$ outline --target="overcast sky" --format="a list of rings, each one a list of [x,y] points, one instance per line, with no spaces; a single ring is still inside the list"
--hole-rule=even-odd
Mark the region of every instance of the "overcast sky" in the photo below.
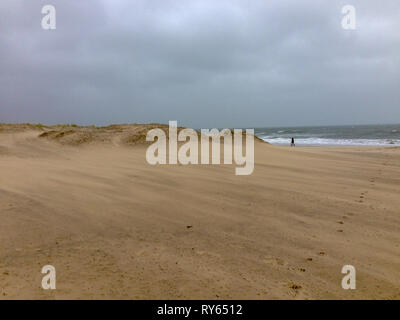
[[[319,0],[307,1],[237,0],[124,0],[0,0],[0,122],[28,122],[92,124],[165,122],[178,119],[178,124],[196,128],[207,127],[248,127],[305,125],[388,123],[400,123],[400,0],[352,0],[345,1]],[[56,9],[56,30],[42,30],[42,5],[52,4]],[[356,30],[342,29],[342,5],[353,4],[356,10]]]

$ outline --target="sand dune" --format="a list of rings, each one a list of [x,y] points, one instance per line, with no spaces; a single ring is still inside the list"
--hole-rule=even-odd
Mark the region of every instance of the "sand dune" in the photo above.
[[[100,128],[64,126],[1,125],[0,137],[0,298],[77,299],[107,298],[116,299],[357,299],[400,299],[400,148],[294,148],[276,147],[256,141],[254,174],[247,176],[235,176],[232,165],[152,166],[146,163],[144,137],[148,129],[159,125],[125,125]],[[357,273],[357,290],[343,290],[341,286],[341,268],[348,263],[356,267]],[[41,268],[47,264],[55,265],[57,272],[57,289],[45,291],[41,287]]]

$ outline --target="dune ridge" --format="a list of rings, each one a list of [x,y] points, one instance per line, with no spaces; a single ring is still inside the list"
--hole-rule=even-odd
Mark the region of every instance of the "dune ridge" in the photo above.
[[[168,140],[169,136],[169,126],[165,124],[154,123],[148,124],[116,124],[105,126],[80,126],[73,124],[67,124],[49,125],[24,123],[25,124],[0,124],[0,132],[7,133],[28,132],[26,131],[39,132],[37,137],[48,139],[66,145],[81,145],[101,143],[106,144],[132,145],[141,144],[152,144],[146,141],[146,135],[149,130],[158,128],[164,131]],[[254,138],[260,142],[266,143],[261,139],[255,136]],[[178,127],[178,133],[187,127]],[[194,130],[199,134],[199,130]]]

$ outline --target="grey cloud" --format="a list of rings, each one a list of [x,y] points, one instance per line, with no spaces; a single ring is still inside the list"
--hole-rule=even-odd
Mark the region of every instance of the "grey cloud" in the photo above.
[[[29,1],[1,0],[0,5],[0,122],[25,122],[99,124],[123,122],[164,122],[177,119],[180,124],[195,127],[249,127],[281,125],[301,125],[400,122],[399,94],[400,74],[400,3],[395,0],[382,3],[374,1],[352,1],[357,11],[357,29],[349,32],[341,28],[341,7],[348,3],[341,1],[211,1],[207,0],[77,1]],[[57,8],[57,30],[44,32],[40,26],[42,6],[50,2]]]

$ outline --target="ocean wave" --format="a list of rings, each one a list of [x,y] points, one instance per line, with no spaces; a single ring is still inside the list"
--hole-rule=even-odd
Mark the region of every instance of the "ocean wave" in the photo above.
[[[316,146],[320,145],[331,146],[339,145],[337,146],[400,146],[400,140],[380,139],[335,139],[311,137],[309,138],[305,138],[295,139],[295,143],[300,146],[300,145],[309,146]],[[268,136],[259,136],[260,138],[269,143],[279,145],[290,145],[290,139],[286,138],[280,138]]]

